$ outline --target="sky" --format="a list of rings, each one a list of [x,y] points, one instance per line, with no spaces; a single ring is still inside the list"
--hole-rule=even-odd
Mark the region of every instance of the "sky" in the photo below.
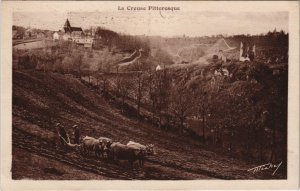
[[[288,12],[222,12],[204,11],[199,12],[193,11],[191,12],[179,11],[104,11],[95,12],[14,12],[13,17],[13,24],[20,26],[43,29],[47,29],[56,31],[62,29],[67,17],[72,25],[70,26],[78,27],[82,27],[83,29],[99,26],[125,34],[136,35],[169,36],[167,37],[184,35],[189,36],[207,36],[219,34],[225,34],[229,35],[236,34],[258,34],[267,32],[274,29],[288,31]]]

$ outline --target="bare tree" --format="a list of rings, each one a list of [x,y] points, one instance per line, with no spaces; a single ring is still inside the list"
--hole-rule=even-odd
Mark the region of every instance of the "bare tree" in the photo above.
[[[150,102],[152,115],[152,122],[154,122],[155,121],[156,109],[155,107],[156,103],[155,85],[155,75],[153,73],[149,73],[147,76],[147,79],[146,79],[148,83],[147,82],[148,88],[148,98]]]
[[[121,97],[122,109],[122,113],[124,113],[125,104],[125,100],[128,96],[129,95],[129,91],[132,87],[131,81],[125,78],[120,81],[119,90],[119,94]]]
[[[87,67],[88,66],[84,64],[83,60],[83,56],[84,55],[80,54],[79,55],[78,54],[74,60],[74,63],[75,71],[78,73],[80,80],[82,76],[82,73],[83,69]]]
[[[171,95],[170,107],[170,111],[174,116],[175,118],[179,119],[180,125],[183,131],[186,127],[184,125],[185,122],[187,117],[192,115],[194,108],[193,93],[189,90],[181,86],[175,86],[172,88]]]
[[[206,130],[207,120],[206,118],[208,114],[209,109],[208,96],[207,92],[206,91],[204,87],[203,89],[203,85],[202,87],[201,84],[196,93],[196,101],[197,105],[196,112],[197,118],[202,122],[201,127],[202,125],[202,132],[203,142],[207,141],[206,140]]]
[[[168,109],[169,110],[170,95],[169,90],[170,92],[170,79],[168,75],[166,70],[162,70],[164,71],[156,71],[156,73],[154,75],[154,79],[151,96],[152,101],[153,105],[153,109],[158,117],[159,126],[162,127],[162,119],[164,114],[168,114],[169,113]]]
[[[102,76],[101,74],[102,89],[102,91],[104,94],[107,90],[108,79],[107,75],[103,74]]]
[[[134,79],[135,89],[135,93],[137,108],[137,113],[138,117],[140,117],[140,113],[141,101],[145,91],[146,84],[146,80],[145,76],[141,73],[139,73],[141,72],[137,73],[137,75]]]

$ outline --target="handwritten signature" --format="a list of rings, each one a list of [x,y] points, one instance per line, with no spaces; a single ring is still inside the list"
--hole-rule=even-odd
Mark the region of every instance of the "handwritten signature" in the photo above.
[[[255,167],[247,170],[248,172],[252,172],[254,174],[258,172],[270,169],[275,168],[274,173],[273,171],[272,176],[275,175],[276,171],[278,170],[282,163],[282,160],[280,163],[276,165],[277,164],[268,163],[258,166]]]

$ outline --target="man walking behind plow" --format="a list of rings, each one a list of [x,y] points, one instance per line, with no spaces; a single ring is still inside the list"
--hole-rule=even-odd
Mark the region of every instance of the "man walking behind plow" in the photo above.
[[[79,129],[77,125],[75,125],[73,126],[74,130],[74,144],[79,144],[80,134]]]
[[[60,141],[62,145],[64,145],[68,142],[69,138],[67,135],[67,133],[65,129],[64,130],[64,126],[63,128],[60,123],[58,123],[55,125]]]

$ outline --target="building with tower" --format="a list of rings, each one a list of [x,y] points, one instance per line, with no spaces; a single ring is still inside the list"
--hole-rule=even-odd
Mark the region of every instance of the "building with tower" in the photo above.
[[[72,27],[68,19],[67,19],[65,23],[63,28],[65,33],[63,36],[63,39],[66,40],[70,40],[74,41],[75,39],[79,39],[83,37],[84,35],[83,31],[81,27]]]
[[[81,45],[88,48],[92,48],[94,41],[93,37],[87,34],[84,34],[84,33],[81,27],[72,27],[69,20],[67,19],[64,25],[63,30],[64,28],[63,40],[67,40],[72,41],[79,45]]]

